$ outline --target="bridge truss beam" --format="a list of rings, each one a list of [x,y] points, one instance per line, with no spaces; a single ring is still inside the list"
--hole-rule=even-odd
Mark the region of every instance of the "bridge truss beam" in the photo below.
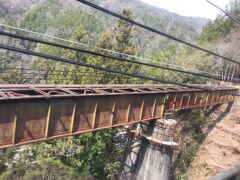
[[[76,135],[81,133],[120,126],[128,125],[142,121],[148,121],[154,119],[162,118],[165,112],[198,107],[227,103],[234,101],[234,96],[237,92],[237,89],[231,88],[207,88],[210,90],[206,90],[166,85],[100,85],[96,86],[80,85],[64,85],[60,86],[52,85],[36,85],[32,86],[26,85],[0,85],[0,148],[4,148],[48,140],[55,138],[72,135]]]

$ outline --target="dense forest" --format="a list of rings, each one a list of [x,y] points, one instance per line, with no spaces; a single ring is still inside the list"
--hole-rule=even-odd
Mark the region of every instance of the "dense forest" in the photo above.
[[[115,19],[72,0],[12,0],[6,1],[0,0],[0,23],[5,24],[71,40],[85,45],[71,43],[75,47],[79,46],[96,51],[107,53],[99,48],[112,50],[107,54],[116,55],[112,51],[149,58],[156,64],[171,64],[213,73],[224,76],[234,71],[234,77],[238,77],[238,69],[234,70],[235,66],[227,64],[207,54],[179,44],[136,27],[120,20]],[[0,151],[0,179],[80,179],[114,179],[118,173],[124,148],[128,134],[125,130],[115,128],[102,131],[84,134],[17,148],[10,148]],[[150,26],[206,48],[220,53],[235,60],[239,55],[239,43],[235,37],[240,35],[240,28],[227,17],[220,14],[214,21],[198,18],[185,17],[145,4],[138,0],[94,0],[93,2]],[[80,84],[109,84],[154,83],[154,82],[136,79],[78,66],[68,65],[48,60],[19,54],[7,51],[0,50],[0,82],[13,84],[20,83]],[[205,83],[210,82],[208,79],[164,70],[158,70],[124,62],[118,62],[104,58],[91,56],[83,53],[17,40],[1,37],[0,42],[6,44],[73,60],[137,74],[145,74],[162,79],[188,83]],[[185,129],[192,129],[188,133],[190,143],[189,147],[185,147],[181,150],[175,163],[173,177],[177,179],[185,179],[187,169],[204,135],[199,126],[206,121],[201,115],[201,110],[194,110],[183,117],[195,120],[189,124],[185,124]],[[228,7],[228,11],[236,17],[240,17],[240,2],[232,1]],[[35,34],[31,34],[2,26],[0,26],[2,30],[27,36],[42,37]],[[69,45],[70,43],[55,39],[47,38],[47,40]],[[182,166],[181,159],[185,160],[186,164]],[[178,113],[178,118],[184,115]]]
[[[0,22],[10,25],[16,25],[20,28],[24,28],[33,31],[68,39],[74,39],[73,35],[77,31],[81,31],[83,37],[77,40],[90,46],[102,46],[106,42],[105,48],[117,51],[121,51],[121,49],[113,49],[111,43],[107,40],[114,32],[116,19],[110,17],[104,14],[86,7],[74,1],[60,1],[54,0],[48,1],[44,0],[38,1],[22,0],[24,1],[1,1],[1,15]],[[181,38],[189,41],[195,39],[201,30],[202,26],[208,21],[200,18],[189,18],[170,13],[165,10],[150,6],[139,1],[112,1],[95,1],[103,6],[118,12],[123,8],[128,9],[133,13],[132,17],[137,20],[145,24],[175,35]],[[158,36],[152,33],[148,33],[144,30],[134,27],[132,30],[131,38],[135,46],[135,54],[139,56],[156,59],[161,62],[170,62],[174,64],[182,64],[182,62],[173,61],[169,55],[173,53],[177,55],[181,52],[177,50],[180,45],[173,42],[168,39]],[[18,54],[10,52],[0,57],[4,60],[5,64],[0,63],[6,68],[18,67],[33,68],[37,68],[41,62],[30,57],[22,56]],[[39,83],[41,78],[44,77],[52,82],[52,77],[53,71],[60,70],[59,66],[45,64],[40,66],[48,71],[43,72],[41,77],[34,75],[35,79],[29,79],[29,75],[25,75],[26,72],[20,73],[17,80],[9,79],[15,71],[9,70],[9,73],[5,73],[3,79],[10,83],[23,83],[31,81],[33,83]],[[41,52],[48,52],[54,55],[62,55],[66,52],[59,52],[59,49],[50,48],[34,44],[28,44],[25,42],[18,42],[11,40],[5,39],[9,44],[18,45],[19,47],[35,49]],[[8,28],[3,28],[8,31],[16,32]],[[28,33],[18,32],[19,34],[28,35]],[[105,35],[110,36],[105,38]],[[22,71],[19,69],[18,73]]]

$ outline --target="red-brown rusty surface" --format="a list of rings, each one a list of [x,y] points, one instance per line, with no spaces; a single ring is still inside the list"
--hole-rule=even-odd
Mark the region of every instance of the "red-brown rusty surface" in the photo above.
[[[107,128],[125,125],[142,121],[146,121],[163,117],[163,112],[170,111],[226,103],[234,101],[234,95],[238,90],[231,88],[205,87],[209,90],[202,90],[195,88],[185,88],[167,85],[87,85],[63,85],[59,86],[49,85],[37,85],[33,86],[23,85],[0,85],[0,148],[2,148],[19,145],[48,140],[54,138],[82,133]]]

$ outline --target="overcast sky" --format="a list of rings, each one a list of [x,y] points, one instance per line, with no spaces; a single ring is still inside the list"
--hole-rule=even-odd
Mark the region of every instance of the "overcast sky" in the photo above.
[[[214,19],[216,16],[220,11],[211,5],[205,0],[141,0],[144,2],[158,7],[163,8],[171,12],[174,12],[181,15],[187,16],[191,16],[207,18]],[[219,6],[223,8],[225,8],[225,6],[232,0],[210,0]]]

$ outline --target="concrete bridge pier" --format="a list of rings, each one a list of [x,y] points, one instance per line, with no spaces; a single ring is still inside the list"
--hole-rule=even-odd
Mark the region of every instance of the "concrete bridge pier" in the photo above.
[[[120,174],[119,179],[128,180],[166,180],[170,179],[170,172],[173,149],[173,145],[174,146],[178,145],[174,141],[174,134],[176,122],[175,120],[167,119],[160,119],[158,120],[152,121],[148,124],[139,124],[137,129],[131,132],[134,132],[129,139],[124,157],[122,168]]]

